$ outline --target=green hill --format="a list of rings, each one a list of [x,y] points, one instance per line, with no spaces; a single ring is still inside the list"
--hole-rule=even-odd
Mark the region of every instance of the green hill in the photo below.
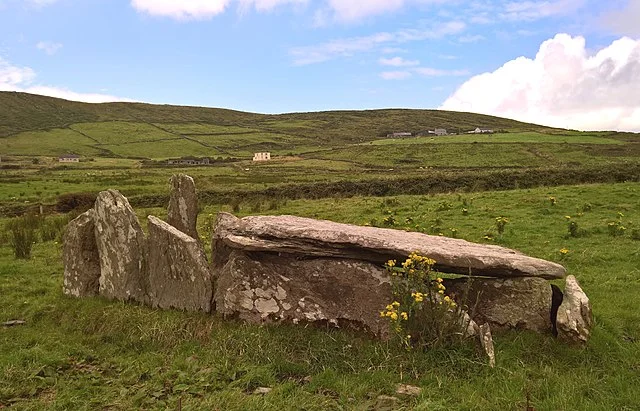
[[[310,152],[319,149],[375,140],[394,132],[410,132],[415,133],[429,129],[440,128],[461,132],[481,127],[514,132],[518,131],[553,132],[550,128],[484,115],[434,110],[418,110],[398,109],[355,111],[336,111],[271,115],[249,113],[224,109],[135,103],[117,103],[89,104],[30,94],[0,91],[0,150],[6,155],[57,155],[68,152],[84,155],[100,155],[112,157],[164,158],[183,155],[244,156],[258,150],[270,150],[277,154]]]

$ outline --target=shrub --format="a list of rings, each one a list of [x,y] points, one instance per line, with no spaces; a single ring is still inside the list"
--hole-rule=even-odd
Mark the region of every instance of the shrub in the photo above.
[[[442,278],[433,269],[435,261],[413,252],[399,268],[394,260],[387,261],[386,267],[391,275],[394,301],[387,305],[385,310],[380,312],[380,316],[388,319],[393,331],[403,345],[407,348],[419,348],[424,349],[459,340],[464,335],[463,331],[466,327],[464,313],[450,297],[444,295],[445,289]]]
[[[502,235],[504,232],[506,226],[509,222],[509,220],[507,218],[503,217],[496,217],[495,221],[497,230],[500,235]]]
[[[26,216],[12,221],[10,232],[10,243],[14,252],[15,258],[22,259],[30,259],[32,247],[36,240],[35,228],[29,226],[29,222]]]
[[[68,193],[58,196],[56,206],[56,211],[62,213],[66,213],[73,211],[83,212],[89,209],[94,205],[97,195],[93,193]]]

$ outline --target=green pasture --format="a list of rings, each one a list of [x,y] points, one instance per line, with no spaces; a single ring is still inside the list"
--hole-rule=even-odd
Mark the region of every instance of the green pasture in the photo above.
[[[23,319],[27,324],[0,330],[0,406],[18,409],[171,409],[280,410],[373,409],[378,395],[395,395],[396,384],[407,383],[423,388],[419,397],[399,397],[396,409],[453,410],[520,410],[529,407],[539,410],[635,410],[640,402],[640,311],[640,241],[633,234],[640,226],[640,183],[584,185],[479,193],[337,199],[240,202],[238,214],[291,214],[351,223],[382,225],[384,217],[394,216],[394,228],[452,235],[472,241],[504,245],[537,257],[558,261],[579,279],[593,306],[595,321],[592,339],[584,350],[567,346],[550,336],[521,331],[495,333],[497,368],[491,369],[472,343],[420,352],[407,351],[391,342],[379,342],[356,332],[289,325],[248,325],[205,314],[158,310],[96,298],[76,299],[63,296],[60,239],[35,243],[31,260],[15,260],[5,230],[0,231],[0,320]],[[209,249],[208,229],[217,210],[231,211],[232,205],[206,205],[199,216],[199,229]],[[608,223],[620,221],[626,228],[622,235],[611,236]],[[505,234],[496,233],[495,217],[508,218]],[[137,209],[140,219],[149,213],[165,216],[163,209]],[[576,221],[580,229],[578,237],[569,235],[568,221]],[[252,394],[257,386],[274,389],[264,396]]]

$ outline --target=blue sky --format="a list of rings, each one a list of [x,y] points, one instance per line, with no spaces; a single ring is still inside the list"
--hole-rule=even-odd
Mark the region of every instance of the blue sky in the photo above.
[[[640,24],[640,0],[603,1],[587,0],[488,0],[466,1],[443,0],[0,0],[0,90],[24,91],[92,102],[123,100],[220,107],[265,113],[398,107],[448,109],[481,112],[547,124],[584,129],[619,129],[640,131]]]

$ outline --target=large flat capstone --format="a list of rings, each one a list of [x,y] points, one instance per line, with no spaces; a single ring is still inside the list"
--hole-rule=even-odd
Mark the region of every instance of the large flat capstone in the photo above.
[[[153,216],[148,216],[148,222],[149,236],[148,240],[149,260],[149,283],[148,294],[149,302],[153,307],[183,309],[191,311],[210,311],[213,291],[213,278],[204,253],[198,241],[165,222]]]
[[[127,199],[116,190],[108,190],[98,194],[95,205],[95,237],[100,259],[101,276],[99,282],[99,294],[107,298],[121,300],[133,300],[146,303],[146,291],[148,287],[148,278],[146,262],[146,244],[144,234],[137,218]]]
[[[77,297],[88,297],[97,295],[99,291],[100,265],[100,260],[94,232],[94,217],[95,211],[92,209],[74,219],[67,225],[63,238],[63,252],[64,274],[63,291],[65,294]]]
[[[437,270],[444,272],[494,277],[538,277],[548,279],[564,278],[566,271],[561,265],[544,260],[527,256],[513,250],[497,246],[472,243],[462,240],[391,229],[358,226],[292,216],[253,216],[240,219],[228,213],[219,213],[214,232],[213,240],[233,249],[260,252],[280,252],[308,256],[349,258],[382,264],[389,259],[401,259],[416,251],[435,260]]]

